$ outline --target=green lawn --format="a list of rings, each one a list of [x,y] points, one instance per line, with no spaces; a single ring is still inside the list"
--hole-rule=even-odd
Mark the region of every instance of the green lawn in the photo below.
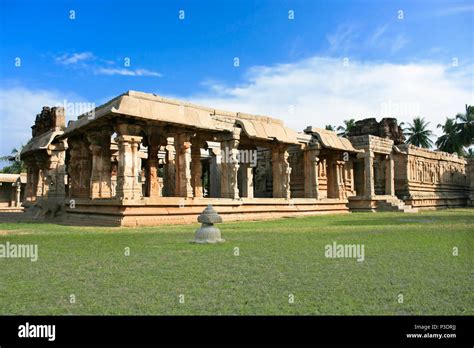
[[[50,224],[0,223],[0,243],[37,244],[40,251],[37,263],[26,259],[0,258],[0,314],[66,315],[71,314],[107,314],[153,315],[222,314],[263,315],[290,314],[329,315],[349,314],[424,315],[474,315],[474,209],[456,209],[414,214],[390,213],[359,213],[274,220],[270,221],[225,223],[220,226],[225,243],[220,245],[197,245],[189,243],[198,224],[135,228],[72,227]],[[364,244],[365,262],[347,258],[331,259],[324,257],[325,245],[335,242],[339,244]],[[130,247],[130,256],[123,255],[126,247]],[[459,255],[453,256],[453,247],[458,247]],[[234,256],[235,247],[239,248],[240,256]],[[179,294],[184,294],[184,304],[179,301]],[[294,303],[289,303],[289,294],[294,295]],[[75,296],[75,303],[70,303],[70,294]],[[398,302],[399,294],[403,294],[403,303]]]

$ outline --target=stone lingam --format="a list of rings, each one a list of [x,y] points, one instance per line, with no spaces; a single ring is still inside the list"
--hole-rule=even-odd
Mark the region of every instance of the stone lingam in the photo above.
[[[202,223],[202,226],[196,230],[195,234],[195,238],[191,243],[208,244],[223,243],[225,240],[221,238],[221,233],[219,229],[213,225],[216,223],[222,223],[222,219],[214,209],[212,205],[208,205],[202,213],[198,217],[198,222]]]

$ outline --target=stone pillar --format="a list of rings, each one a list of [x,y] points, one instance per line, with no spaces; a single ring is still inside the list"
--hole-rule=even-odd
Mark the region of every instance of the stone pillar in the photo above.
[[[214,147],[209,149],[213,154],[210,165],[210,171],[209,175],[210,185],[210,197],[217,198],[221,197],[221,162],[222,158],[221,153],[221,149]]]
[[[241,170],[242,176],[242,191],[241,196],[244,197],[250,198],[254,198],[254,192],[253,171],[253,167],[249,164],[251,163],[243,163],[245,164],[241,164],[242,168]]]
[[[318,172],[319,156],[320,150],[310,149],[304,151],[304,190],[305,198],[313,198],[320,199],[319,192]]]
[[[232,136],[221,143],[222,154],[221,175],[221,197],[226,198],[239,199],[238,178],[239,161],[238,160],[238,148],[240,141],[240,136],[241,128],[234,128]]]
[[[25,161],[27,169],[27,180],[24,197],[24,201],[25,203],[29,202],[33,202],[35,200],[36,190],[35,191],[37,177],[38,173],[38,169],[36,165],[36,162],[30,158],[29,158]]]
[[[175,161],[175,156],[174,137],[167,137],[167,144],[165,148],[166,152],[165,162],[164,185],[164,195],[171,197],[177,195],[176,184],[176,175],[175,170],[176,172]]]
[[[51,145],[48,148],[47,153],[49,157],[46,170],[47,176],[46,174],[48,189],[48,197],[57,199],[58,200],[63,200],[65,197],[65,179],[66,173],[65,156],[66,146],[65,141],[57,144]]]
[[[371,150],[367,149],[366,150],[364,160],[364,191],[365,197],[370,199],[371,198],[375,195],[374,180],[374,154]]]
[[[146,195],[149,197],[161,197],[161,186],[159,182],[159,178],[158,174],[159,166],[158,152],[159,152],[161,142],[158,134],[158,129],[154,127],[150,127],[150,133],[148,136],[148,156],[147,160],[146,183]]]
[[[193,188],[191,184],[191,144],[190,140],[191,134],[186,133],[182,133],[175,136],[176,162],[176,185],[175,187],[177,196],[187,198],[193,198]]]
[[[100,132],[94,132],[88,133],[87,137],[91,145],[89,146],[92,156],[92,167],[90,179],[90,199],[105,198],[112,198],[111,178],[112,174],[111,161],[111,152],[110,148],[111,144],[110,138],[112,133],[107,130],[104,130]]]
[[[142,197],[142,188],[139,181],[140,169],[140,165],[141,161],[138,155],[139,147],[143,137],[132,135],[120,135],[115,140],[117,141],[119,149],[119,156],[116,195],[120,199],[138,199]]]
[[[89,198],[90,192],[90,184],[92,161],[92,156],[89,148],[89,144],[82,135],[68,138],[68,146],[70,150],[70,154],[68,166],[68,172],[70,180],[70,188],[69,193],[71,198]]]
[[[289,199],[291,198],[290,183],[291,168],[289,164],[288,159],[289,155],[287,149],[287,145],[281,144],[272,147],[272,162],[273,184],[273,198],[282,198]]]
[[[191,182],[193,189],[193,194],[195,198],[203,198],[202,173],[201,150],[201,143],[199,138],[195,138],[192,145],[191,150]]]
[[[16,182],[16,196],[15,205],[16,207],[20,207],[21,203],[21,178],[19,178]]]
[[[394,163],[393,154],[388,154],[386,160],[386,169],[385,173],[386,177],[385,176],[386,181],[385,190],[386,195],[390,195],[393,196],[395,195],[395,191],[394,176],[395,176],[394,169]]]
[[[336,160],[335,162],[334,160],[335,172],[335,182],[334,180],[335,186],[335,196],[340,199],[345,199],[346,197],[345,187],[344,180],[344,170],[345,162],[341,160]]]

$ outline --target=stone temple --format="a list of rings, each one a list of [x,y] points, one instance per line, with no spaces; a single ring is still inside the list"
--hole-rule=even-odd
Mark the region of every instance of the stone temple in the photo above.
[[[473,164],[456,155],[428,150],[404,144],[404,139],[395,119],[368,119],[358,122],[348,138],[340,138],[333,132],[309,126],[303,131],[297,132],[285,126],[282,121],[270,117],[224,111],[145,93],[129,91],[66,124],[64,109],[44,107],[32,128],[32,138],[20,154],[27,166],[27,179],[23,202],[25,216],[38,219],[47,219],[63,223],[118,226],[137,226],[192,222],[210,203],[224,220],[246,220],[356,211],[411,211],[474,205],[474,183]]]

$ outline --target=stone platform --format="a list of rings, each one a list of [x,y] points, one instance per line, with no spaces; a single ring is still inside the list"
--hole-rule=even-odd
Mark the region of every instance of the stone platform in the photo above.
[[[131,200],[124,201],[116,200],[75,200],[75,208],[66,207],[65,212],[61,218],[61,223],[77,225],[126,226],[152,226],[166,224],[196,223],[198,216],[207,205],[211,204],[222,217],[224,221],[259,220],[322,214],[349,213],[347,201],[336,199],[294,199],[290,200],[270,198],[259,198],[234,200],[230,199],[184,199],[177,197],[166,197],[166,198]]]

